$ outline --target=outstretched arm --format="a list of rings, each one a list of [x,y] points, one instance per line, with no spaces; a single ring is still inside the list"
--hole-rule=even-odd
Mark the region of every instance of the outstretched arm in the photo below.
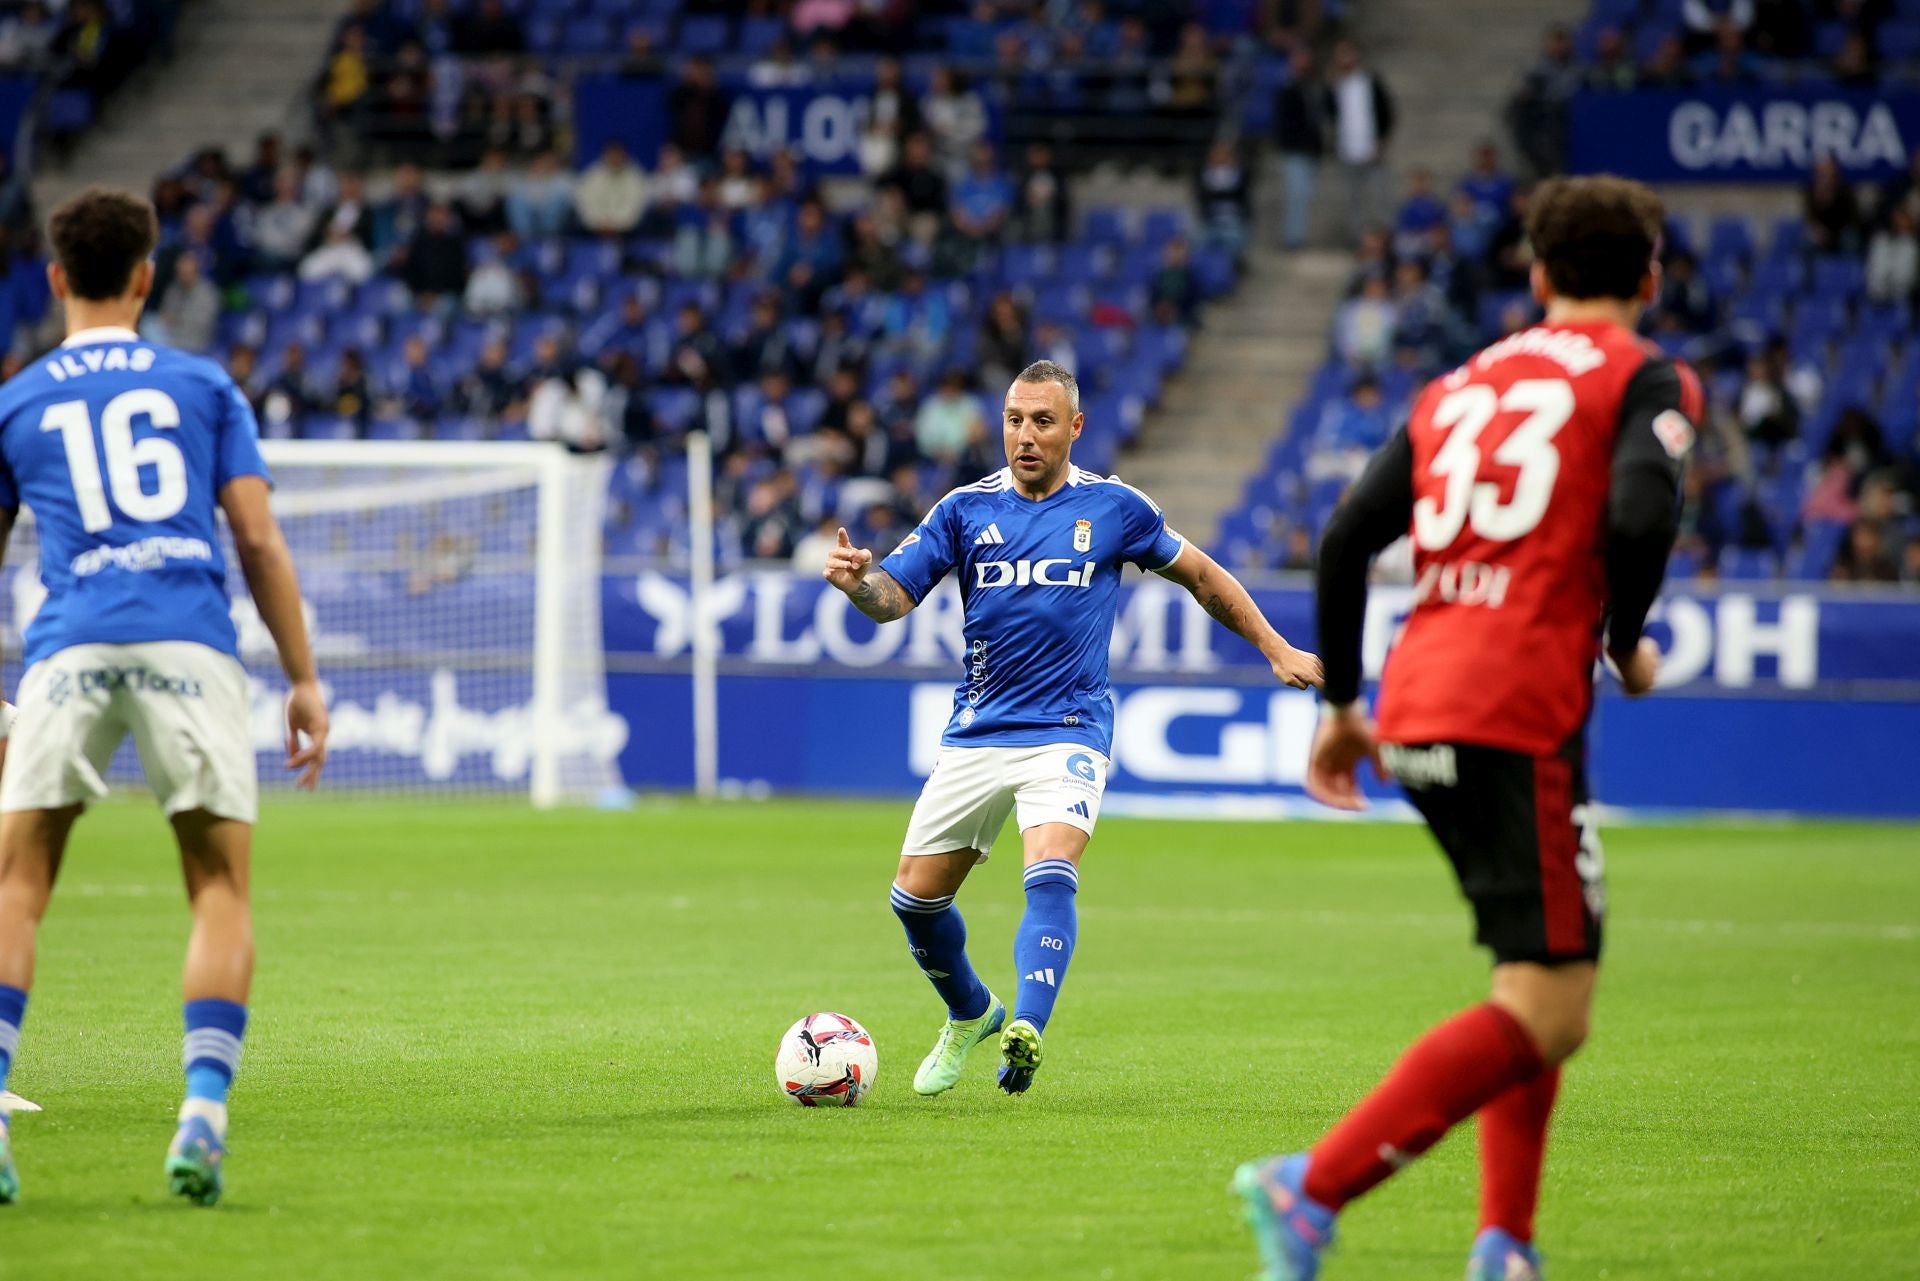
[[[853,547],[845,527],[839,529],[837,545],[829,553],[823,576],[834,586],[843,592],[862,613],[879,623],[891,622],[909,613],[917,603],[905,589],[884,570],[872,568],[873,555],[870,550]]]
[[[1275,676],[1290,687],[1302,689],[1322,684],[1322,664],[1316,655],[1293,647],[1273,628],[1238,578],[1189,541],[1171,564],[1159,571],[1162,576],[1185,587],[1209,614],[1224,627],[1255,645],[1269,662]]]

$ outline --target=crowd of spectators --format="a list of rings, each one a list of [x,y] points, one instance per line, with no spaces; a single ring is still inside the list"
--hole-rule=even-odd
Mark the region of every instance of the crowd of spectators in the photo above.
[[[1900,0],[1595,0],[1589,17],[1577,28],[1554,25],[1544,34],[1540,56],[1507,106],[1507,118],[1517,149],[1535,173],[1547,175],[1564,169],[1567,104],[1581,90],[1622,92],[1643,88],[1730,88],[1791,81],[1867,91],[1894,79],[1920,80],[1920,6]]]
[[[0,74],[25,75],[51,82],[56,90],[41,121],[44,132],[63,139],[84,130],[101,102],[150,56],[170,57],[180,0],[24,0],[0,10]]]
[[[1649,339],[1695,366],[1708,393],[1707,417],[1687,482],[1686,513],[1672,571],[1674,577],[1805,578],[1920,585],[1920,347],[1913,318],[1920,301],[1920,158],[1907,175],[1878,187],[1855,187],[1829,159],[1816,164],[1802,192],[1802,212],[1762,238],[1740,217],[1718,219],[1702,234],[1678,219],[1668,227],[1660,295],[1644,324]],[[1394,221],[1363,236],[1348,291],[1332,322],[1331,358],[1292,429],[1299,439],[1275,475],[1256,480],[1248,506],[1230,520],[1237,558],[1252,564],[1308,568],[1315,534],[1338,494],[1402,417],[1424,382],[1488,341],[1538,319],[1526,287],[1530,258],[1523,231],[1529,188],[1502,170],[1492,142],[1476,146],[1461,180],[1448,192],[1415,170]]]
[[[672,78],[676,144],[695,161],[718,149],[732,91],[879,83],[866,146],[881,165],[916,127],[963,138],[941,160],[956,164],[968,133],[983,130],[987,111],[1100,116],[1124,120],[1191,117],[1204,123],[1255,78],[1255,63],[1279,58],[1339,9],[1329,0],[964,0],[916,4],[818,0],[664,3],[583,9],[570,1],[508,5],[502,0],[358,0],[339,24],[314,88],[315,116],[336,147],[364,141],[385,154],[465,167],[490,147],[526,157],[568,136],[572,78],[609,71],[636,78]],[[895,110],[907,88],[935,104],[930,114]]]
[[[464,174],[432,174],[408,162],[376,181],[269,135],[239,164],[209,148],[154,184],[162,228],[148,333],[181,348],[224,356],[270,435],[532,437],[621,454],[621,550],[659,551],[685,531],[653,516],[671,509],[679,435],[700,426],[716,441],[735,552],[780,557],[824,519],[849,520],[875,543],[947,485],[998,465],[991,395],[1040,351],[1074,360],[1075,343],[1150,353],[1152,387],[1179,352],[1205,295],[1221,287],[1215,245],[1235,219],[1215,209],[1198,246],[1177,234],[1132,252],[1073,242],[1067,181],[1044,146],[1030,148],[1012,172],[986,137],[972,137],[954,164],[932,132],[917,128],[859,198],[830,207],[789,154],[760,166],[735,149],[697,160],[672,143],[646,168],[615,141],[578,174],[547,150],[519,169],[497,148]],[[1075,253],[1092,279],[1063,283],[1056,297],[1001,256]],[[1222,205],[1244,200],[1223,174],[1236,160],[1210,166]],[[930,122],[937,103],[904,98],[900,114]],[[1101,386],[1091,353],[1080,362],[1091,395]],[[1138,380],[1113,359],[1108,376]]]

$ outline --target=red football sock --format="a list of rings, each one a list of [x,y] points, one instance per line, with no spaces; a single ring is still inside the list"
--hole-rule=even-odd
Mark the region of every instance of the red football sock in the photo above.
[[[1481,1228],[1499,1227],[1523,1242],[1531,1242],[1549,1123],[1560,1082],[1561,1070],[1556,1066],[1512,1087],[1483,1106],[1478,1115],[1481,1174]]]
[[[1313,1149],[1304,1189],[1309,1197],[1334,1210],[1378,1184],[1406,1162],[1431,1148],[1450,1128],[1510,1088],[1539,1074],[1545,1065],[1530,1036],[1512,1015],[1490,1002],[1466,1010],[1429,1031],[1406,1052],[1377,1088],[1330,1130]]]

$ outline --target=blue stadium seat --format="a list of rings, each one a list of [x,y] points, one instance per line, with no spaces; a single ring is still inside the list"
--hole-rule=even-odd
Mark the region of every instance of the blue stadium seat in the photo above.
[[[1755,245],[1752,229],[1747,219],[1738,215],[1723,215],[1713,218],[1709,228],[1707,251],[1709,257],[1718,258],[1730,257],[1749,262],[1754,255]]]
[[[1920,61],[1920,10],[1916,10],[1915,18],[1886,22],[1879,27],[1876,41],[1879,54],[1882,58],[1891,61]]]
[[[1125,210],[1110,206],[1096,206],[1086,209],[1082,234],[1083,239],[1092,243],[1120,246],[1126,244],[1129,240]]]
[[[715,55],[725,50],[731,39],[730,23],[725,16],[689,14],[680,20],[676,41],[677,50],[684,55]]]
[[[1779,565],[1777,556],[1772,550],[1744,548],[1730,546],[1723,549],[1720,555],[1718,569],[1723,578],[1743,581],[1770,580],[1778,576]]]
[[[1786,569],[1786,577],[1798,580],[1825,580],[1847,535],[1847,524],[1839,522],[1813,522],[1806,527],[1800,544],[1789,556]]]

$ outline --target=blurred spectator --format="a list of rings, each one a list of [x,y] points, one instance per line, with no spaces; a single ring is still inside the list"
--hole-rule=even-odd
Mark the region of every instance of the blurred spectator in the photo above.
[[[45,4],[37,0],[29,2],[0,16],[0,67],[11,69],[35,70],[45,67],[51,62],[53,46],[60,33],[60,27]]]
[[[599,158],[583,172],[574,190],[574,204],[580,225],[591,233],[607,236],[626,236],[638,225],[646,205],[646,186],[644,178],[620,140],[610,140],[605,145]]]
[[[1546,31],[1540,58],[1528,72],[1519,90],[1507,105],[1507,120],[1516,148],[1534,172],[1547,176],[1564,171],[1567,103],[1582,85],[1584,75],[1575,62],[1572,36],[1565,27],[1555,25]]]
[[[468,277],[463,302],[466,312],[477,317],[505,316],[517,312],[527,304],[526,293],[514,264],[517,242],[511,231],[499,231],[478,256]]]
[[[682,210],[673,243],[673,264],[676,274],[693,279],[716,279],[726,272],[734,260],[733,216],[721,200],[719,182],[710,178],[702,182],[693,209]]]
[[[809,85],[813,80],[812,69],[796,60],[790,41],[783,37],[774,42],[747,70],[747,83],[756,88],[794,88]]]
[[[397,167],[392,178],[392,188],[387,198],[372,206],[372,249],[377,262],[386,263],[415,235],[423,224],[430,201],[425,191],[423,173],[417,164],[405,163]]]
[[[1595,50],[1593,60],[1586,70],[1585,83],[1588,88],[1605,91],[1630,91],[1636,87],[1641,75],[1632,62],[1626,39],[1618,28],[1609,26],[1600,30],[1595,37]]]
[[[500,147],[489,147],[482,155],[477,165],[460,178],[455,206],[466,229],[471,233],[490,234],[507,228],[506,201],[516,184],[516,176],[509,171],[507,154]]]
[[[1168,66],[1164,104],[1173,111],[1192,114],[1204,113],[1214,106],[1219,75],[1219,65],[1207,38],[1206,30],[1198,23],[1187,23],[1181,30],[1177,48]]]
[[[1676,250],[1667,257],[1661,279],[1656,311],[1674,319],[1683,331],[1689,334],[1705,334],[1714,328],[1719,317],[1711,286],[1698,269],[1697,262],[1691,254]]]
[[[1514,179],[1500,168],[1498,149],[1491,140],[1482,140],[1474,146],[1470,158],[1468,172],[1459,180],[1458,190],[1466,195],[1476,206],[1496,219],[1504,217],[1510,205],[1515,186]]]
[[[446,401],[446,390],[430,360],[428,347],[424,338],[414,334],[404,342],[400,366],[393,380],[390,398],[393,408],[401,414],[418,422],[429,422],[440,413]]]
[[[918,103],[906,87],[900,62],[896,57],[882,57],[876,65],[869,109],[869,120],[889,127],[894,138],[902,138],[922,128]]]
[[[418,300],[429,307],[444,303],[450,305],[465,293],[468,270],[466,242],[460,233],[450,206],[444,202],[435,202],[428,208],[423,225],[406,244],[398,263],[402,278]]]
[[[1378,381],[1370,375],[1362,375],[1352,386],[1347,397],[1330,402],[1315,432],[1315,445],[1325,453],[1318,470],[1324,476],[1356,477],[1370,454],[1386,442],[1391,430],[1389,415]]]
[[[1830,578],[1837,582],[1872,583],[1891,583],[1900,581],[1900,568],[1890,547],[1887,527],[1880,522],[1860,518],[1852,523],[1830,573]]]
[[[340,279],[354,285],[360,285],[372,278],[376,268],[373,257],[364,244],[353,234],[348,225],[338,221],[329,221],[325,226],[322,243],[299,263],[298,274],[302,280],[313,281]]]
[[[1071,232],[1070,187],[1068,179],[1056,166],[1053,148],[1043,141],[1028,145],[1019,185],[1019,233],[1029,241],[1063,241]]]
[[[199,258],[189,254],[179,258],[159,310],[158,318],[162,341],[192,353],[205,353],[213,347],[221,302],[219,292],[211,282],[202,276]]]
[[[1822,154],[1815,159],[1803,191],[1803,214],[1809,246],[1819,253],[1859,253],[1860,211],[1852,186],[1830,154]]]
[[[662,372],[664,381],[703,389],[710,387],[723,378],[726,372],[725,353],[699,305],[691,301],[682,303],[676,312],[674,329],[666,369]]]
[[[987,124],[985,106],[978,94],[964,84],[950,67],[939,65],[931,73],[928,92],[921,102],[921,113],[934,147],[933,160],[950,179],[958,178],[966,169],[971,146],[985,135]]]
[[[1012,294],[1002,291],[995,295],[983,320],[977,355],[981,383],[989,387],[1010,385],[1016,374],[1031,361],[1027,319]]]
[[[1738,398],[1737,415],[1743,431],[1750,440],[1775,446],[1795,438],[1799,434],[1800,413],[1798,404],[1788,391],[1786,383],[1786,353],[1783,346],[1751,357],[1748,362],[1745,382]]]
[[[1289,249],[1302,249],[1307,239],[1312,198],[1317,171],[1325,150],[1326,123],[1329,113],[1327,89],[1318,79],[1312,53],[1303,44],[1292,53],[1289,79],[1277,93],[1274,114],[1274,135],[1281,165],[1285,202],[1282,224],[1282,244]]]
[[[1424,247],[1429,231],[1447,220],[1447,209],[1435,192],[1432,172],[1424,167],[1416,167],[1409,173],[1407,193],[1395,217],[1393,247],[1397,256],[1417,255]]]
[[[521,241],[531,243],[564,235],[571,223],[573,212],[573,179],[563,169],[557,155],[551,152],[543,152],[533,158],[527,174],[506,197],[505,210],[508,224]]]
[[[355,348],[348,348],[342,352],[330,395],[324,398],[319,408],[352,424],[356,436],[364,437],[372,415],[373,399],[361,352]]]
[[[299,342],[289,342],[283,349],[278,372],[268,381],[262,399],[265,421],[283,434],[298,434],[300,421],[316,404],[316,398],[308,378],[304,348]]]
[[[1336,154],[1342,166],[1347,189],[1347,225],[1350,238],[1378,219],[1385,203],[1384,184],[1385,178],[1384,153],[1394,127],[1394,102],[1381,78],[1364,66],[1358,48],[1350,41],[1342,41],[1335,49],[1332,81],[1328,89],[1327,112],[1332,122]]]
[[[1246,244],[1251,214],[1251,180],[1234,144],[1224,138],[1213,143],[1196,179],[1196,205],[1200,216],[1202,237],[1208,243],[1223,249],[1238,259]]]
[[[1878,80],[1872,48],[1865,33],[1859,30],[1850,31],[1829,65],[1829,71],[1835,82],[1846,88],[1867,90],[1874,88]]]
[[[1161,264],[1148,281],[1148,300],[1156,318],[1162,323],[1176,323],[1190,325],[1197,323],[1199,305],[1202,299],[1202,291],[1192,266],[1191,246],[1185,236],[1176,236],[1168,241],[1162,253]]]
[[[1696,78],[1704,83],[1726,87],[1744,86],[1758,81],[1758,61],[1747,51],[1741,32],[1731,27],[1722,27],[1714,38],[1711,50],[1696,58],[1694,69]]]
[[[1874,233],[1869,244],[1866,261],[1866,291],[1869,298],[1878,302],[1894,302],[1914,297],[1920,282],[1920,242],[1916,241],[1914,215],[1905,205],[1897,205],[1891,210],[1886,224]]]
[[[1683,43],[1677,36],[1668,36],[1659,42],[1641,67],[1639,75],[1642,88],[1685,88],[1693,83],[1694,77],[1686,61]]]
[[[243,198],[254,204],[267,204],[276,198],[278,178],[283,165],[281,140],[278,134],[268,131],[257,136],[253,159],[237,177]]]
[[[794,573],[818,574],[826,564],[828,555],[837,544],[839,518],[836,514],[830,513],[821,518],[817,525],[794,543],[790,559]]]
[[[290,271],[300,259],[316,230],[317,212],[302,201],[299,180],[291,168],[280,171],[272,180],[271,201],[254,213],[252,233],[256,270],[272,273]]]
[[[669,94],[667,106],[671,140],[685,156],[698,160],[707,160],[717,152],[730,104],[725,94],[718,89],[712,60],[703,56],[690,59],[686,64],[681,81]]]
[[[533,439],[559,441],[574,453],[593,453],[607,448],[607,424],[604,416],[608,386],[605,375],[590,365],[575,364],[546,369],[532,384],[527,407],[528,433]]]
[[[509,367],[509,350],[504,337],[494,336],[486,340],[475,363],[460,380],[455,392],[455,402],[462,413],[492,420],[517,417],[524,409],[524,386]]]
[[[931,138],[925,132],[908,136],[904,144],[900,163],[880,180],[882,186],[895,188],[900,192],[908,211],[915,215],[944,215],[948,205],[946,177],[933,164],[933,147]]]
[[[1397,320],[1397,311],[1390,297],[1386,278],[1370,274],[1362,284],[1358,294],[1341,304],[1335,314],[1333,324],[1333,345],[1336,353],[1347,366],[1359,369],[1374,369],[1384,364],[1392,346]]]
[[[1012,209],[1014,196],[1013,185],[998,165],[992,144],[982,140],[972,144],[967,171],[952,186],[951,222],[960,236],[979,244],[998,242]]]
[[[969,380],[963,371],[953,368],[941,375],[936,393],[925,400],[915,418],[914,435],[917,446],[925,457],[946,464],[955,463],[983,442],[986,434],[986,423],[977,400],[968,390]]]

